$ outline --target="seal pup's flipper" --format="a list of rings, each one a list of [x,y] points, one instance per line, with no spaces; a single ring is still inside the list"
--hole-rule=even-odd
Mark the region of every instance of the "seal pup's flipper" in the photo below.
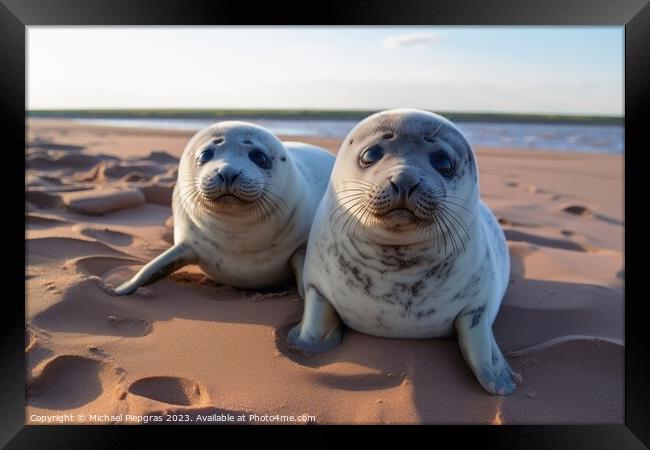
[[[305,294],[303,282],[303,271],[305,259],[306,251],[306,245],[303,245],[294,252],[290,259],[290,265],[294,274],[298,292],[300,297],[304,300],[305,298]]]
[[[329,301],[314,287],[310,285],[305,294],[305,299],[303,316],[301,322],[289,331],[288,340],[291,345],[303,350],[314,353],[324,352],[333,349],[341,343],[341,321],[336,311]]]
[[[493,394],[500,395],[508,395],[514,392],[516,388],[515,380],[521,379],[513,372],[500,350],[494,338],[486,311],[486,303],[479,306],[470,306],[460,313],[455,321],[455,326],[458,333],[459,345],[465,360],[484,389]]]
[[[196,261],[197,257],[193,249],[184,244],[177,244],[170,248],[148,263],[134,276],[129,280],[125,282],[115,289],[116,295],[125,295],[133,293],[139,287],[146,285],[162,278],[180,268]]]

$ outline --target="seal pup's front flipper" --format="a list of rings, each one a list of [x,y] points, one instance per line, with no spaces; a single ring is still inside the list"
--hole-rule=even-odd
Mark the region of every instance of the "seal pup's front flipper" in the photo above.
[[[162,278],[180,268],[196,261],[197,256],[193,249],[184,244],[177,244],[170,248],[148,263],[133,277],[115,289],[116,295],[127,295],[132,293],[139,287],[149,284]]]
[[[305,259],[306,251],[306,245],[303,245],[296,250],[290,259],[290,265],[294,274],[298,292],[300,297],[304,300],[305,298],[305,294],[303,282],[303,271]]]
[[[291,345],[300,349],[313,353],[318,353],[327,351],[332,349],[339,345],[341,341],[341,321],[336,311],[329,301],[314,287],[310,285],[305,294],[305,299],[303,316],[301,322],[289,331],[288,340]]]
[[[515,380],[520,381],[519,375],[514,373],[503,356],[494,338],[486,311],[486,303],[479,306],[470,306],[460,313],[455,321],[455,326],[458,333],[460,348],[465,360],[484,389],[493,394],[500,395],[508,395],[514,392],[516,385]]]

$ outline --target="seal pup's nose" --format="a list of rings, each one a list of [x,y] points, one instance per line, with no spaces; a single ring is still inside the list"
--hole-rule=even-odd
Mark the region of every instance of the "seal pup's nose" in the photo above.
[[[421,178],[410,173],[406,172],[403,172],[398,174],[389,176],[389,181],[393,189],[400,197],[403,196],[407,198],[412,194],[419,185],[421,181]]]
[[[218,169],[217,172],[218,175],[224,184],[228,187],[232,186],[237,177],[240,175],[240,171],[231,166],[226,166]]]

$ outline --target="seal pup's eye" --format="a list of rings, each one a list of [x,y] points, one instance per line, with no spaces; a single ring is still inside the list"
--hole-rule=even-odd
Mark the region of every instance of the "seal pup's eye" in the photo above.
[[[448,155],[443,152],[439,152],[430,154],[429,158],[432,165],[436,170],[444,176],[448,177],[452,175],[454,171],[454,166],[451,160]]]
[[[262,151],[258,149],[252,149],[248,154],[249,159],[262,169],[271,169],[271,161],[267,155]]]
[[[384,151],[379,147],[371,147],[364,151],[360,156],[359,162],[362,167],[367,167],[375,163],[381,159],[384,155]]]
[[[206,149],[205,149],[198,155],[197,159],[198,165],[202,165],[211,160],[214,155],[214,151],[212,149],[208,148]]]

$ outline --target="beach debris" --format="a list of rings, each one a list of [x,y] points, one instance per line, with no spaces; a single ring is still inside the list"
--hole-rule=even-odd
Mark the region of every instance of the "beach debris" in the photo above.
[[[563,211],[574,215],[583,216],[583,217],[591,215],[591,211],[586,207],[581,205],[571,205],[564,208],[563,207]]]

